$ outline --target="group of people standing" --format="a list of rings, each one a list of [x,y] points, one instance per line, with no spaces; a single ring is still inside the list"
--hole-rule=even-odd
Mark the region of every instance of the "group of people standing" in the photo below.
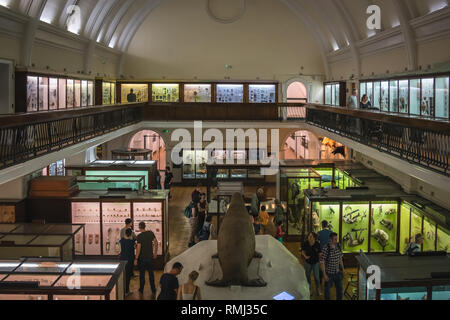
[[[311,287],[311,273],[313,273],[315,282],[315,295],[321,296],[321,285],[323,279],[325,292],[324,296],[325,300],[330,300],[330,288],[334,285],[336,289],[336,296],[337,300],[342,300],[343,294],[343,278],[346,273],[343,262],[343,254],[338,243],[338,235],[330,230],[328,223],[325,219],[322,223],[322,230],[317,233],[311,232],[309,233],[305,241],[302,242],[301,251],[304,260],[306,277],[310,288],[311,296],[314,296]]]
[[[190,207],[192,211],[191,216],[189,219],[189,222],[191,229],[188,246],[190,247],[194,246],[198,242],[208,240],[215,240],[217,237],[217,233],[213,224],[212,223],[212,216],[208,214],[209,210],[209,205],[206,198],[206,194],[202,192],[200,183],[196,188],[191,195],[191,202]]]

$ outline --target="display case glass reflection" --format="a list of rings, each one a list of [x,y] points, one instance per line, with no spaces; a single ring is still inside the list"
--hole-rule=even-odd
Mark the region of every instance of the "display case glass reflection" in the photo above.
[[[433,286],[432,289],[432,300],[437,300],[446,301],[450,300],[450,286]]]
[[[87,81],[83,80],[81,82],[81,106],[84,107],[88,106],[88,85]]]
[[[385,81],[381,82],[381,111],[389,111],[389,83],[388,81]]]
[[[74,106],[77,108],[81,107],[81,81],[79,80],[75,80],[74,83]]]
[[[426,217],[424,217],[423,226],[423,240],[424,238],[423,245],[423,251],[435,251],[436,249],[436,224],[432,221]]]
[[[249,99],[250,103],[275,103],[276,101],[276,86],[274,85],[249,85]]]
[[[103,105],[107,105],[111,104],[111,83],[107,82],[103,82],[102,85],[102,101]]]
[[[85,255],[101,255],[100,222],[100,203],[76,202],[72,202],[72,223],[76,223],[85,224]],[[81,238],[82,235],[78,233],[75,237],[75,251],[82,251],[83,242]]]
[[[59,109],[66,109],[67,102],[66,91],[66,79],[58,79],[58,92],[59,90],[58,97],[58,101],[59,99],[58,105],[59,103]]]
[[[411,232],[410,230],[411,237],[410,242],[412,241],[417,234],[422,234],[422,223],[423,217],[421,213],[419,213],[417,209],[413,208],[412,207],[411,214]]]
[[[58,79],[56,78],[50,78],[49,81],[49,108],[50,110],[54,110],[58,109]]]
[[[103,255],[118,255],[120,252],[120,231],[124,224],[124,220],[131,218],[131,212],[130,203],[123,203],[116,202],[112,203],[102,203],[102,215],[103,237]]]
[[[124,103],[143,102],[148,102],[148,85],[146,84],[122,84],[121,87],[121,102]]]
[[[94,104],[94,85],[93,81],[88,81],[88,104],[89,106],[93,106]]]
[[[206,150],[196,150],[195,153],[196,164],[195,166],[196,174],[196,178],[199,179],[206,179],[207,177],[207,167],[206,169],[208,158],[208,151]]]
[[[373,105],[373,84],[372,82],[368,82],[367,85],[367,91],[366,95],[367,93],[368,98],[372,105]]]
[[[139,229],[139,222],[145,222],[146,226],[146,230],[151,230],[154,234],[158,242],[158,255],[162,255],[163,251],[163,232],[163,224],[162,203],[139,203],[135,202],[133,205],[134,215],[134,230],[136,235],[140,234]]]
[[[398,112],[399,107],[398,92],[398,81],[396,80],[391,80],[390,83],[390,93],[389,98],[390,112]]]
[[[361,250],[366,253],[368,250],[369,230],[368,232],[369,224],[369,204],[366,202],[343,202],[342,223],[342,242],[341,246],[344,253],[357,253]]]
[[[420,107],[422,116],[430,116],[432,115],[432,111],[434,108],[434,80],[435,79],[432,78],[428,79],[423,79],[421,80],[422,92],[422,99]]]
[[[327,105],[331,105],[331,104],[332,85],[330,84],[326,84],[325,87],[325,104]]]
[[[449,77],[439,77],[441,78],[436,78],[436,89],[435,93],[436,99],[436,112],[435,116],[440,118],[444,118],[448,119],[449,117]]]
[[[179,102],[179,85],[177,84],[153,84],[152,87],[152,101],[155,102],[167,103],[170,102]]]
[[[184,102],[193,102],[197,103],[202,102],[211,102],[212,97],[211,92],[211,85],[205,84],[187,84],[185,85],[184,86]]]
[[[195,151],[193,150],[183,150],[183,178],[186,179],[195,179],[195,164],[196,160],[195,155]]]
[[[67,82],[67,108],[74,108],[74,103],[75,105],[74,98],[74,80],[72,79],[68,79]]]
[[[218,84],[217,87],[217,102],[222,103],[243,103],[244,99],[244,86],[242,85],[222,84]]]
[[[331,88],[331,105],[335,106],[336,104],[336,86],[333,84]]]
[[[410,109],[410,114],[416,115],[420,115],[420,80],[418,79],[411,79],[410,82],[410,97],[409,101]]]
[[[397,202],[372,202],[372,214],[371,237],[371,252],[395,252],[397,248]]]
[[[49,84],[49,79],[45,77],[39,77],[39,111],[44,110],[48,110],[49,104],[48,97],[49,91],[48,82]]]
[[[427,287],[403,287],[401,288],[389,288],[381,289],[381,300],[427,300]]]
[[[409,81],[407,80],[401,80],[397,83],[399,83],[399,112],[402,113],[408,113],[408,106],[409,86]]]
[[[322,182],[321,187],[327,189],[332,189],[333,187],[333,169],[329,168],[314,168],[315,171],[321,176],[321,180]]]
[[[360,85],[360,95],[361,99],[366,93],[367,95],[367,83],[365,82],[361,82]]]
[[[450,253],[450,231],[448,230],[443,229],[442,227],[438,226],[437,235],[437,251],[444,251],[448,253]]]
[[[27,111],[31,112],[32,111],[37,111],[38,109],[38,77],[34,77],[28,76],[27,79]]]
[[[335,100],[335,105],[338,106],[340,105],[340,84],[338,83],[336,84],[335,85],[335,89],[334,94],[335,92],[334,102]]]
[[[411,238],[410,231],[411,209],[411,207],[407,204],[403,202],[401,206],[400,226],[399,245],[399,251],[402,255],[405,252],[410,242]]]
[[[374,91],[373,104],[372,102],[373,107],[378,109],[380,108],[381,92],[381,82],[374,82]]]

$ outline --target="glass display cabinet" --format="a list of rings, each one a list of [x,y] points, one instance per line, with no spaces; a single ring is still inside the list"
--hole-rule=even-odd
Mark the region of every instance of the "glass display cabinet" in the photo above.
[[[322,187],[322,179],[320,174],[312,168],[283,168],[280,173],[280,200],[287,203],[287,217],[286,236],[288,240],[300,240],[302,236],[304,236],[306,231],[305,226],[305,203],[304,190]]]
[[[81,192],[76,196],[70,198],[72,223],[73,222],[86,224],[85,238],[86,248],[86,256],[117,256],[120,252],[120,231],[124,226],[124,222],[128,217],[132,220],[135,233],[139,233],[139,222],[146,222],[146,230],[151,230],[155,235],[158,242],[158,256],[155,262],[156,268],[162,268],[167,261],[169,240],[168,235],[168,195],[169,191],[163,190],[151,190],[141,194],[134,192],[115,192],[111,194],[100,191]]]
[[[345,105],[344,101],[345,101],[346,90],[346,86],[345,82],[331,82],[329,83],[325,83],[324,86],[324,101],[326,105],[337,106],[343,106]]]
[[[276,103],[276,85],[251,85],[253,84],[249,85],[249,102],[252,103]]]
[[[324,219],[329,223],[330,230],[337,233],[341,244],[341,248],[344,254],[354,254],[361,251],[374,253],[385,252],[397,252],[399,218],[400,196],[396,194],[389,195],[389,191],[386,192],[374,190],[344,190],[334,189],[332,190],[308,190],[304,191],[306,197],[307,223],[307,231],[317,232],[321,230],[321,224]]]
[[[244,101],[244,85],[242,84],[217,84],[217,89],[216,98],[218,103],[243,103]]]
[[[349,173],[344,170],[336,169],[335,170],[335,184],[338,189],[342,189],[358,187],[359,185],[349,174]]]
[[[102,105],[111,105],[116,103],[116,83],[114,82],[102,81]]]
[[[60,262],[49,259],[26,259],[18,260],[0,261],[0,300],[124,300],[124,292],[125,278],[124,274],[126,262],[85,261],[79,261],[65,260],[69,262]],[[80,274],[79,283],[75,283],[73,275],[75,273]]]
[[[26,200],[0,200],[0,223],[14,223],[25,222],[26,218]]]
[[[64,261],[68,259],[74,259],[76,255],[84,255],[85,249],[84,240],[85,226],[80,224],[0,224],[0,259],[17,259],[25,257],[44,257],[55,258]]]
[[[208,103],[212,102],[212,86],[209,84],[185,84],[184,87],[184,102],[189,102],[200,103],[198,102]]]
[[[183,180],[206,180],[207,176],[206,168],[208,160],[208,150],[183,150]]]
[[[180,93],[179,84],[152,84],[152,101],[155,102],[160,103],[179,102],[180,100]]]
[[[87,165],[73,166],[66,166],[66,174],[69,176],[102,177],[112,177],[116,178],[123,177],[137,177],[143,176],[145,179],[145,185],[144,189],[156,189],[156,182],[157,162],[155,161],[113,160],[107,161],[97,160]]]
[[[66,76],[50,75],[17,71],[16,74],[16,88],[24,91],[23,95],[19,94],[16,98],[16,112],[23,112],[50,111],[83,106],[83,107],[94,106],[94,81],[86,79],[67,79]],[[76,100],[79,104],[75,103]]]
[[[439,75],[424,75],[420,78],[407,76],[395,79],[373,81],[371,80],[365,80],[360,82],[361,95],[366,92],[370,99],[373,87],[373,100],[372,105],[379,110],[381,106],[381,111],[412,115],[416,115],[429,118],[449,119],[449,85],[450,78],[448,74],[441,74]],[[327,90],[331,92],[331,88],[325,87],[325,94],[327,94]],[[331,101],[326,97],[325,101]]]
[[[132,191],[140,191],[144,190],[145,184],[145,176],[85,176],[87,177],[80,176],[76,176],[77,184],[80,191],[96,191],[121,190],[128,189]]]
[[[133,84],[125,83],[121,83],[120,85],[121,99],[121,103],[138,102],[148,102],[149,100],[149,85],[145,83],[146,84],[138,84],[140,83]]]
[[[392,255],[371,255],[362,253],[356,257],[358,264],[358,294],[359,300],[448,300],[450,297],[450,279],[447,277],[433,277],[432,274],[447,273],[450,261],[448,256],[437,256],[415,257]],[[368,266],[377,266],[382,270],[380,287],[379,289],[367,287],[367,278],[374,272]]]

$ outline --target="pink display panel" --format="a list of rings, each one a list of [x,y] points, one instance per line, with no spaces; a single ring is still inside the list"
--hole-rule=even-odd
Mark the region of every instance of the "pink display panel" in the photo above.
[[[78,203],[72,203],[72,223],[78,223],[85,224],[85,245],[86,255],[101,255],[101,247],[100,240],[101,242],[100,231],[100,207],[99,203],[92,203],[80,202]],[[75,237],[75,252],[82,252],[82,234],[78,233]]]
[[[134,227],[136,235],[140,234],[139,233],[139,222],[146,222],[146,230],[151,230],[155,235],[157,239],[158,243],[158,255],[162,255],[162,239],[163,241],[162,232],[163,225],[162,220],[162,203],[133,203],[134,217]]]
[[[131,207],[130,203],[102,203],[103,227],[103,255],[116,255],[120,254],[120,231],[125,225],[125,220],[131,217]]]

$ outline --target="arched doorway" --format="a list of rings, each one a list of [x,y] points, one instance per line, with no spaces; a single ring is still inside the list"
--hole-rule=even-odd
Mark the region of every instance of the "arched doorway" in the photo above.
[[[284,146],[284,159],[289,160],[307,159],[308,160],[345,160],[349,158],[347,148],[343,145],[326,137],[318,136],[309,131],[301,130],[292,133],[286,140]]]
[[[158,164],[158,169],[163,172],[166,168],[166,146],[164,141],[160,134],[152,130],[142,130],[133,136],[130,141],[129,148],[147,149],[152,150],[152,160],[156,160]]]
[[[306,86],[301,82],[297,81],[290,84],[287,89],[287,93],[286,97],[288,103],[304,103],[308,102],[308,94]]]

